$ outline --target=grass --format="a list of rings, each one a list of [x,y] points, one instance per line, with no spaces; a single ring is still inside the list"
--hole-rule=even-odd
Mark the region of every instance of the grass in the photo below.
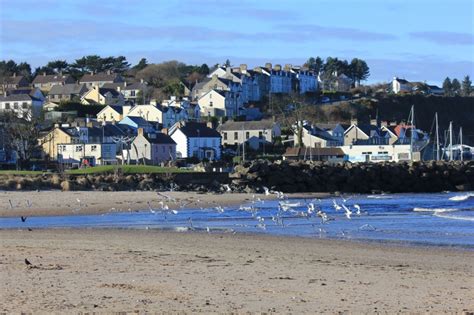
[[[107,173],[111,173],[115,172],[117,168],[121,169],[124,174],[139,174],[162,173],[188,173],[194,171],[187,169],[182,169],[175,167],[165,167],[146,165],[126,165],[122,166],[110,165],[106,165],[104,166],[99,166],[82,169],[67,170],[65,174],[77,175],[96,174]],[[41,175],[47,172],[39,171],[30,171],[4,170],[0,170],[0,175]]]
[[[165,167],[146,165],[127,165],[121,166],[109,165],[101,166],[91,167],[83,169],[70,170],[65,173],[70,174],[78,175],[87,174],[110,173],[115,172],[116,168],[121,169],[124,174],[138,174],[161,173],[183,173],[192,172],[192,171],[184,169],[173,167]]]

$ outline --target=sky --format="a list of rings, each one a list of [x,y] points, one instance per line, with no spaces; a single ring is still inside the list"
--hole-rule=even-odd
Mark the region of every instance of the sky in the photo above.
[[[432,84],[441,84],[445,77],[462,79],[466,75],[474,76],[474,0],[291,0],[175,0],[0,0],[0,60],[12,59],[18,62],[27,61],[34,67],[44,65],[49,61],[59,59],[71,62],[85,55],[117,56],[124,55],[133,65],[143,57],[152,63],[177,60],[190,64],[223,64],[227,58],[236,66],[243,63],[253,67],[267,63],[301,65],[310,57],[336,57],[349,60],[356,57],[367,61],[371,74],[367,83],[387,82],[396,76],[412,81],[425,81]]]

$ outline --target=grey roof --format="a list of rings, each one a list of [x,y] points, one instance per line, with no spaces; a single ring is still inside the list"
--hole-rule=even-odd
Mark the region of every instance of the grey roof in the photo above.
[[[260,121],[228,121],[221,125],[216,129],[219,131],[230,131],[255,130],[261,130],[265,129],[269,130],[272,129],[275,123],[271,120],[262,120]]]
[[[69,79],[71,78],[71,76],[67,74],[58,74],[46,75],[40,74],[36,76],[32,83],[34,84],[38,84],[54,82],[64,82]]]
[[[221,137],[219,133],[214,129],[207,127],[205,123],[190,122],[186,122],[184,126],[180,127],[180,130],[188,137],[216,137],[220,138]]]
[[[125,84],[124,82],[120,82],[118,83],[106,83],[101,87],[105,88],[118,90],[116,89],[119,88],[121,89],[119,90],[142,90],[146,88],[148,84],[139,82],[129,83]]]
[[[21,80],[22,80],[26,77],[19,75],[15,75],[17,76],[10,76],[7,80],[6,84],[10,84],[15,85],[19,84]]]
[[[150,143],[161,144],[176,144],[176,142],[169,136],[163,133],[155,133],[157,134],[153,134],[145,135],[145,137]]]
[[[82,84],[65,84],[63,85],[54,85],[49,92],[49,95],[81,95],[87,91],[86,85]]]
[[[151,125],[148,121],[141,117],[135,116],[128,116],[123,119],[125,119],[127,118],[135,123],[139,126],[147,126]]]
[[[404,79],[396,78],[395,80],[399,82],[400,83],[404,84],[408,84],[409,82],[408,81]]]
[[[316,126],[321,129],[326,130],[332,130],[336,128],[339,124],[345,131],[350,125],[346,125],[338,123],[317,123]]]
[[[99,88],[99,92],[101,95],[105,95],[106,93],[110,92],[113,97],[118,97],[120,93],[120,92],[116,91],[118,90],[107,88]]]
[[[99,72],[101,73],[90,74],[86,74],[81,78],[80,82],[102,82],[107,81],[114,82],[118,76],[121,78],[119,74],[115,73]]]
[[[4,96],[0,96],[0,102],[17,101],[31,101],[35,98],[32,97],[28,94],[11,94],[13,95]]]
[[[112,105],[107,105],[111,108],[117,112],[117,113],[122,114],[123,114],[123,108],[122,106]]]

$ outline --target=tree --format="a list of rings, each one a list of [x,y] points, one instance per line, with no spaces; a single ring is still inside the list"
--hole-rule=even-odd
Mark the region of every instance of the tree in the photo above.
[[[449,77],[446,77],[446,78],[443,83],[442,88],[443,86],[445,96],[451,96],[452,94],[452,85],[451,81]]]
[[[360,85],[360,81],[365,80],[369,77],[370,73],[369,67],[365,61],[357,58],[353,58],[348,68],[348,75],[352,80],[354,85],[356,86]]]
[[[55,73],[53,69],[47,66],[43,66],[41,67],[37,67],[34,72],[34,76],[45,74],[50,75]]]
[[[206,75],[210,73],[210,70],[207,64],[203,63],[205,64],[202,64],[199,68],[197,72],[198,72],[199,74]]]
[[[461,85],[459,81],[456,78],[452,80],[451,87],[452,93],[455,95],[459,95],[461,91]]]
[[[310,57],[304,65],[317,74],[318,74],[322,71],[324,64],[323,60],[318,56],[319,57],[313,58],[315,57]]]
[[[141,58],[137,65],[134,66],[133,69],[138,70],[138,71],[144,69],[148,64],[147,59],[145,58]]]
[[[69,68],[69,64],[64,60],[53,60],[55,61],[50,61],[46,66],[47,68],[51,68],[55,73],[60,73]]]
[[[158,64],[151,64],[137,73],[136,77],[139,79],[143,79],[151,85],[158,88],[162,88],[166,85],[168,81],[175,79],[181,80],[181,74],[180,70],[184,64],[180,62],[176,61],[168,61]]]
[[[469,75],[467,75],[464,78],[463,82],[462,80],[462,95],[465,96],[470,96],[470,95],[472,91],[472,83],[470,79]]]
[[[224,64],[225,67],[231,67],[231,61],[228,59],[227,58]]]

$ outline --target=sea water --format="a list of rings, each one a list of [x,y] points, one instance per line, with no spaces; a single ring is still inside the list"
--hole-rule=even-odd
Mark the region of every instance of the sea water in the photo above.
[[[474,193],[437,193],[432,194],[347,195],[322,199],[299,199],[260,201],[257,196],[253,201],[240,206],[218,208],[194,209],[177,209],[177,214],[162,210],[158,199],[149,202],[151,209],[135,212],[112,212],[101,215],[82,215],[78,214],[67,216],[29,217],[24,223],[18,218],[0,218],[0,228],[129,228],[152,229],[170,229],[180,231],[201,231],[211,233],[260,233],[278,235],[363,241],[392,242],[400,244],[450,246],[474,249]],[[335,210],[343,205],[352,212],[349,220],[344,209]],[[328,216],[324,221],[315,213],[319,210]],[[314,211],[308,210],[310,202],[314,205]],[[360,210],[360,215],[356,214],[358,206]]]

